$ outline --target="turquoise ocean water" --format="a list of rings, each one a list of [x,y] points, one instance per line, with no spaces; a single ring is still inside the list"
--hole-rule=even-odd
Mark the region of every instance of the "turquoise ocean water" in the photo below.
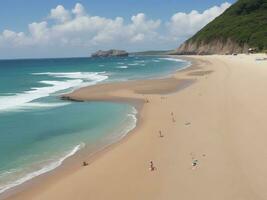
[[[0,194],[39,175],[52,170],[61,165],[63,161],[85,147],[94,151],[98,150],[102,147],[118,140],[124,136],[136,126],[136,109],[128,104],[103,102],[71,102],[61,101],[58,96],[64,93],[69,92],[80,87],[107,82],[122,81],[152,78],[166,76],[173,72],[185,67],[190,63],[176,59],[153,57],[133,57],[124,58],[78,58],[56,59],[0,60]]]

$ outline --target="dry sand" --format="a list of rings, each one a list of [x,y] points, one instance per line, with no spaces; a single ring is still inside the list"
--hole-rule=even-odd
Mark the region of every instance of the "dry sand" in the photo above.
[[[67,173],[59,178],[51,177],[46,180],[11,197],[9,199],[33,200],[82,200],[86,199],[99,200],[174,200],[178,199],[187,200],[244,200],[267,199],[267,104],[267,61],[255,61],[255,57],[262,57],[262,55],[240,55],[236,56],[194,56],[189,58],[194,59],[194,66],[178,73],[172,78],[157,80],[147,80],[96,86],[81,89],[69,95],[70,98],[81,100],[107,100],[144,102],[139,117],[139,125],[130,136],[101,155],[87,167],[80,167],[71,173]],[[149,161],[153,161],[157,170],[149,171]],[[159,137],[159,130],[161,130],[164,137]],[[196,166],[191,166],[195,160]],[[148,99],[149,103],[145,103]]]

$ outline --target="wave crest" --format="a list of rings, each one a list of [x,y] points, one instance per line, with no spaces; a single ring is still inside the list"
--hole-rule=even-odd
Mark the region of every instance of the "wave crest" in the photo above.
[[[44,80],[39,82],[47,86],[41,87],[32,88],[28,91],[23,92],[10,96],[0,96],[0,111],[14,110],[19,109],[26,109],[40,107],[52,107],[57,105],[53,104],[50,105],[41,103],[33,102],[32,101],[45,97],[47,97],[57,92],[73,88],[97,84],[99,82],[103,81],[109,77],[103,72],[62,72],[58,73],[48,72],[43,73],[33,73],[33,75],[46,75],[50,76],[54,78],[65,78],[69,80]],[[61,106],[63,104],[57,104]]]

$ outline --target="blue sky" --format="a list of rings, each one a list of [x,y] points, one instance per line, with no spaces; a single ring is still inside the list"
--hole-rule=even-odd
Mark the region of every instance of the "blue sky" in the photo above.
[[[31,0],[24,1],[18,0],[8,0],[0,6],[0,18],[2,19],[0,23],[0,58],[41,57],[54,57],[85,56],[95,50],[109,48],[122,48],[130,51],[134,51],[154,49],[171,49],[175,48],[183,41],[192,35],[206,24],[219,15],[235,1],[231,0],[188,0],[184,1],[178,0],[93,0],[82,0],[78,1],[72,0],[47,0],[43,1]],[[74,11],[75,7],[78,9],[79,13]]]

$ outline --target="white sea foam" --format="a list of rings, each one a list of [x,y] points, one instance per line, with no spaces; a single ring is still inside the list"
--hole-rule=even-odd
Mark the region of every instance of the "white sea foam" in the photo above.
[[[191,67],[191,62],[189,61],[184,60],[176,58],[159,58],[159,59],[172,61],[177,62],[182,62],[187,64],[177,70],[178,71],[180,71],[189,67],[190,65]]]
[[[28,103],[23,106],[26,108],[37,108],[35,107],[40,108],[45,108],[58,107],[65,106],[70,104],[69,102],[59,103],[43,103],[36,102],[32,103]]]
[[[46,97],[53,93],[73,87],[80,85],[83,81],[81,80],[69,80],[65,81],[41,81],[41,83],[48,85],[50,85],[45,87],[31,88],[31,90],[23,92],[24,93],[18,93],[14,95],[10,96],[1,96],[0,99],[0,111],[6,110],[10,110],[19,108],[23,108],[24,106],[28,106],[27,103],[40,98]]]
[[[30,180],[35,177],[53,170],[58,167],[63,163],[63,161],[72,156],[82,148],[84,147],[84,145],[83,143],[74,147],[71,151],[67,152],[64,156],[53,162],[43,167],[36,171],[29,173],[15,181],[2,186],[0,184],[0,193],[2,193],[7,190],[17,186],[25,182]]]
[[[47,97],[54,93],[72,88],[75,88],[89,85],[93,85],[104,80],[109,77],[103,72],[76,72],[58,73],[47,72],[43,73],[35,73],[32,75],[46,75],[50,76],[54,78],[66,78],[70,80],[45,80],[39,82],[47,86],[41,87],[32,88],[28,91],[27,91],[8,96],[0,96],[0,111],[14,110],[19,109],[26,109],[40,107],[48,107],[63,106],[63,104],[48,103],[32,102],[33,101],[45,97]]]
[[[119,126],[117,130],[112,135],[111,133],[108,137],[104,138],[106,142],[107,140],[108,142],[108,144],[104,146],[103,146],[102,150],[103,149],[115,142],[119,141],[120,140],[124,137],[131,131],[136,127],[137,123],[137,116],[136,118],[137,110],[133,107],[132,106],[132,110],[126,115],[125,120],[123,123],[123,125]]]
[[[127,69],[129,67],[127,66],[119,66],[115,68],[123,69]]]
[[[139,63],[129,63],[131,64],[127,64],[132,66],[141,65]]]
[[[33,73],[33,75],[46,75],[58,78],[78,79],[81,79],[89,81],[98,82],[102,81],[108,78],[108,76],[104,74],[106,73],[104,72],[46,72],[44,73]]]
[[[136,116],[138,112],[137,111],[133,106],[132,111],[132,113],[127,115],[132,118],[134,123],[133,122],[133,127],[132,130],[136,125],[137,121],[137,117]]]
[[[137,111],[133,106],[132,109],[131,113],[126,116],[129,117],[131,121],[130,122],[124,129],[121,136],[119,137],[122,138],[125,136],[136,127],[137,123],[137,118],[136,116],[138,112]]]
[[[131,123],[126,127],[122,136],[121,137],[121,138],[125,136],[136,127],[137,123],[137,119],[136,114],[137,116],[137,110],[133,107],[132,113],[127,115],[129,116],[127,117],[131,118]]]
[[[175,58],[160,58],[158,59],[171,61],[178,62],[186,62],[186,61],[181,59]]]

